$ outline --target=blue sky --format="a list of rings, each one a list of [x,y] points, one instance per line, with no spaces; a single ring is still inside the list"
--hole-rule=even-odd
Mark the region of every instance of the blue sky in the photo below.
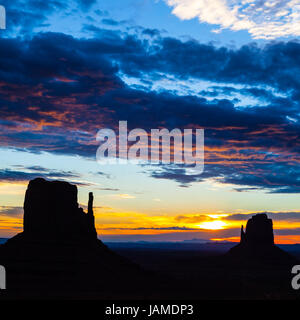
[[[125,30],[135,29],[140,27],[159,30],[166,35],[188,39],[192,38],[204,42],[212,42],[218,45],[239,46],[254,41],[260,43],[264,43],[264,34],[255,37],[247,28],[239,30],[233,30],[217,24],[212,24],[205,21],[199,21],[199,17],[196,13],[189,18],[183,18],[181,13],[175,13],[180,5],[167,5],[173,1],[161,0],[126,0],[118,1],[102,0],[88,1],[89,5],[80,5],[81,1],[69,1],[62,4],[57,1],[53,1],[52,8],[50,3],[45,14],[44,19],[38,15],[39,8],[43,8],[39,1],[15,1],[13,4],[8,1],[1,1],[8,9],[13,8],[12,10],[29,12],[33,16],[28,16],[28,21],[22,25],[22,29],[18,28],[19,33],[25,29],[29,31],[31,26],[37,31],[42,31],[63,32],[78,37],[86,37],[90,35],[82,29],[85,24],[90,24]],[[297,34],[290,32],[283,32],[279,35],[271,39],[292,39],[297,37]],[[291,1],[278,1],[261,1],[256,3],[278,3],[286,2],[286,8]],[[266,13],[261,15],[261,19],[270,18]],[[219,0],[211,1],[217,5]],[[285,8],[275,11],[274,15]],[[36,14],[37,23],[33,22]],[[297,6],[295,5],[294,11],[297,12]],[[266,30],[270,25],[265,25]],[[8,24],[10,19],[8,15]],[[178,3],[183,2],[179,0]]]
[[[147,238],[151,232],[159,239],[162,227],[172,239],[188,237],[228,238],[237,236],[241,221],[230,218],[238,213],[248,214],[258,212],[270,212],[276,223],[283,236],[297,237],[300,232],[300,214],[298,220],[300,183],[299,176],[299,108],[300,86],[298,74],[300,70],[299,17],[299,7],[295,1],[236,1],[138,0],[106,1],[83,0],[64,2],[59,0],[1,1],[7,11],[7,30],[0,30],[0,130],[1,134],[0,197],[3,220],[0,236],[14,233],[13,223],[20,229],[20,223],[10,219],[21,219],[21,207],[28,180],[41,176],[48,179],[63,179],[77,184],[79,189],[79,201],[84,207],[89,190],[94,192],[97,211],[98,232],[109,238],[118,236],[125,240],[134,235],[139,239]],[[99,166],[95,160],[97,147],[96,132],[102,128],[116,129],[120,120],[127,120],[130,129],[137,128],[203,128],[205,132],[205,169],[202,175],[188,176],[182,168],[174,166],[155,166],[123,165]],[[207,222],[216,227],[221,220],[225,227],[218,230],[206,228]],[[185,232],[188,226],[192,234]]]

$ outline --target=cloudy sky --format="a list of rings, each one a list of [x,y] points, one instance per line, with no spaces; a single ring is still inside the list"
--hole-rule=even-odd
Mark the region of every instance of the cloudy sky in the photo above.
[[[269,1],[239,0],[78,0],[69,1],[55,0],[44,1],[1,0],[6,9],[7,29],[0,32],[0,237],[10,236],[22,230],[23,200],[28,181],[36,177],[63,180],[78,184],[80,204],[85,207],[89,190],[94,192],[97,229],[100,237],[105,240],[154,240],[215,239],[236,240],[241,226],[252,214],[265,211],[273,221],[278,244],[300,242],[300,179],[299,156],[300,42],[300,0]],[[97,131],[102,128],[117,129],[120,120],[128,121],[128,129],[143,128],[148,132],[154,128],[202,128],[205,132],[205,168],[202,174],[188,175],[181,165],[99,165],[95,158],[98,145],[96,138]]]

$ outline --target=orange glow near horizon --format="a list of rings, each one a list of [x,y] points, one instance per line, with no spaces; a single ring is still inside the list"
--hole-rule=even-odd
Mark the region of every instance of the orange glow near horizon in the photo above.
[[[232,214],[208,212],[210,213],[171,215],[164,214],[150,215],[144,212],[118,210],[112,207],[94,207],[96,227],[99,237],[102,235],[109,236],[114,236],[118,235],[123,236],[126,240],[126,235],[130,236],[135,235],[143,236],[156,235],[158,239],[161,234],[163,241],[168,241],[168,235],[172,235],[171,239],[179,237],[177,241],[194,238],[200,238],[215,241],[222,241],[239,242],[240,230],[241,225],[246,225],[249,212],[245,212],[245,220],[231,220],[226,218]],[[23,223],[23,215],[21,206],[17,207],[9,206],[0,206],[0,237],[10,237],[22,231]],[[297,228],[300,228],[300,222],[296,221],[282,221],[274,220],[273,224],[276,244],[289,244],[300,243],[300,235],[297,235]],[[286,235],[275,235],[280,230],[286,230],[290,233]],[[19,184],[20,189],[17,190],[20,194],[25,185]],[[6,189],[7,195],[11,189]]]
[[[213,230],[219,230],[224,229],[227,224],[223,221],[219,220],[213,220],[215,221],[210,221],[204,222],[198,225],[198,226],[200,229]]]

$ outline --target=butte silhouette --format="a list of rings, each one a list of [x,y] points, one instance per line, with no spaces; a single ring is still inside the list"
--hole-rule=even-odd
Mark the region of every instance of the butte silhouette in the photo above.
[[[254,262],[268,263],[285,264],[296,263],[297,260],[284,251],[274,244],[273,224],[271,219],[268,218],[267,215],[262,213],[263,214],[257,214],[253,216],[248,220],[245,232],[242,225],[241,230],[240,243],[229,250],[228,256],[235,259]]]
[[[150,254],[151,265],[155,265],[155,271],[149,272],[112,251],[97,238],[93,210],[93,194],[89,193],[88,212],[79,207],[77,199],[77,187],[67,182],[49,181],[39,178],[30,181],[25,195],[23,231],[0,246],[0,265],[5,266],[7,275],[6,290],[8,298],[51,298],[77,298],[110,299],[123,299],[176,298],[187,299],[243,297],[264,297],[280,293],[290,295],[290,269],[297,261],[274,244],[272,221],[264,214],[255,215],[247,223],[246,230],[241,229],[241,241],[225,255],[210,256],[200,252],[198,256],[190,252],[166,251],[159,255],[157,251],[146,251],[140,263],[147,261],[146,256]]]
[[[94,223],[93,204],[93,194],[89,193],[88,212],[86,213],[79,206],[77,200],[77,187],[67,182],[55,181],[46,181],[40,177],[29,182],[24,201],[24,226],[23,231],[7,241],[4,245],[0,245],[0,264],[5,266],[7,273],[7,288],[20,292],[37,291],[57,292],[68,291],[72,292],[95,290],[102,293],[107,297],[128,294],[142,290],[147,284],[147,273],[137,265],[111,251],[98,239]]]

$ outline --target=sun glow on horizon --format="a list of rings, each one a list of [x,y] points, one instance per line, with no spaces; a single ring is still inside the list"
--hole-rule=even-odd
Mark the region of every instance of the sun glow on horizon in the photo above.
[[[217,230],[224,229],[226,225],[225,221],[217,220],[215,221],[207,221],[202,223],[197,226],[202,229],[213,230]]]

